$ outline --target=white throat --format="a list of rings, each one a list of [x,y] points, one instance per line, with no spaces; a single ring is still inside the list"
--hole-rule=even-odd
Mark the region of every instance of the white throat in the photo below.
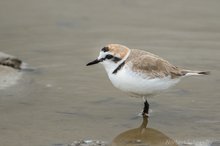
[[[110,60],[106,60],[100,63],[103,64],[104,67],[108,75],[112,74],[115,69],[123,62],[127,59],[130,54],[130,49],[129,51],[123,59],[116,63]]]

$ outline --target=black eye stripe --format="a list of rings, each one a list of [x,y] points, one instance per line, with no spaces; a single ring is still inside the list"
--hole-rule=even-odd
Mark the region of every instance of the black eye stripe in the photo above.
[[[114,56],[112,60],[116,63],[120,61],[121,59],[122,58],[115,57]]]
[[[104,58],[109,59],[113,58],[113,55],[108,55],[110,54],[106,55],[107,56]]]
[[[102,59],[104,60],[107,59],[111,60],[110,59],[114,62],[116,63],[120,61],[122,59],[118,57],[115,57],[112,55],[109,54],[105,56],[106,57]]]

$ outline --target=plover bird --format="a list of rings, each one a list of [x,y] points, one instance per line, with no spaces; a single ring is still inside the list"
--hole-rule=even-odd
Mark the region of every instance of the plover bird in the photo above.
[[[173,65],[167,61],[160,57],[147,51],[135,49],[129,49],[128,47],[118,44],[109,44],[102,48],[100,51],[98,58],[93,61],[88,63],[87,66],[92,65],[99,63],[103,64],[106,71],[110,80],[115,87],[125,92],[137,97],[151,97],[155,94],[161,91],[165,90],[179,82],[183,78],[188,76],[199,75],[207,75],[210,73],[206,71],[201,71],[187,70]],[[145,100],[144,108],[142,114],[144,115],[148,115],[149,107],[148,101]]]

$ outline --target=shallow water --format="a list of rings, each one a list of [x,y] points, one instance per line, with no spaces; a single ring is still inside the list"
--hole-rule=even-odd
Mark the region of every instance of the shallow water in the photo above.
[[[0,51],[16,56],[29,64],[35,71],[24,71],[22,77],[17,84],[0,91],[0,139],[1,145],[13,146],[17,145],[28,146],[65,145],[77,139],[102,139],[110,142],[119,134],[130,129],[136,128],[141,122],[141,118],[135,116],[141,111],[143,104],[141,99],[131,98],[114,88],[109,81],[105,72],[101,65],[86,68],[85,64],[97,57],[100,48],[109,43],[120,43],[132,48],[138,48],[146,50],[161,56],[176,65],[185,67],[189,69],[210,70],[212,75],[187,78],[169,91],[149,100],[152,111],[148,126],[162,132],[175,141],[184,141],[201,142],[220,140],[220,64],[220,11],[219,7],[220,1],[190,0],[181,1],[177,0],[162,1],[144,0],[134,1],[130,0],[108,1],[95,0],[91,1],[82,0],[78,1],[41,0],[35,1],[18,0],[13,2],[7,1],[0,1]]]

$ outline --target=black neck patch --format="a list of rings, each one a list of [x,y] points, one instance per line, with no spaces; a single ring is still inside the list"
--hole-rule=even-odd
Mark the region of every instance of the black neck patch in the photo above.
[[[125,65],[125,61],[124,61],[111,73],[115,74]]]

